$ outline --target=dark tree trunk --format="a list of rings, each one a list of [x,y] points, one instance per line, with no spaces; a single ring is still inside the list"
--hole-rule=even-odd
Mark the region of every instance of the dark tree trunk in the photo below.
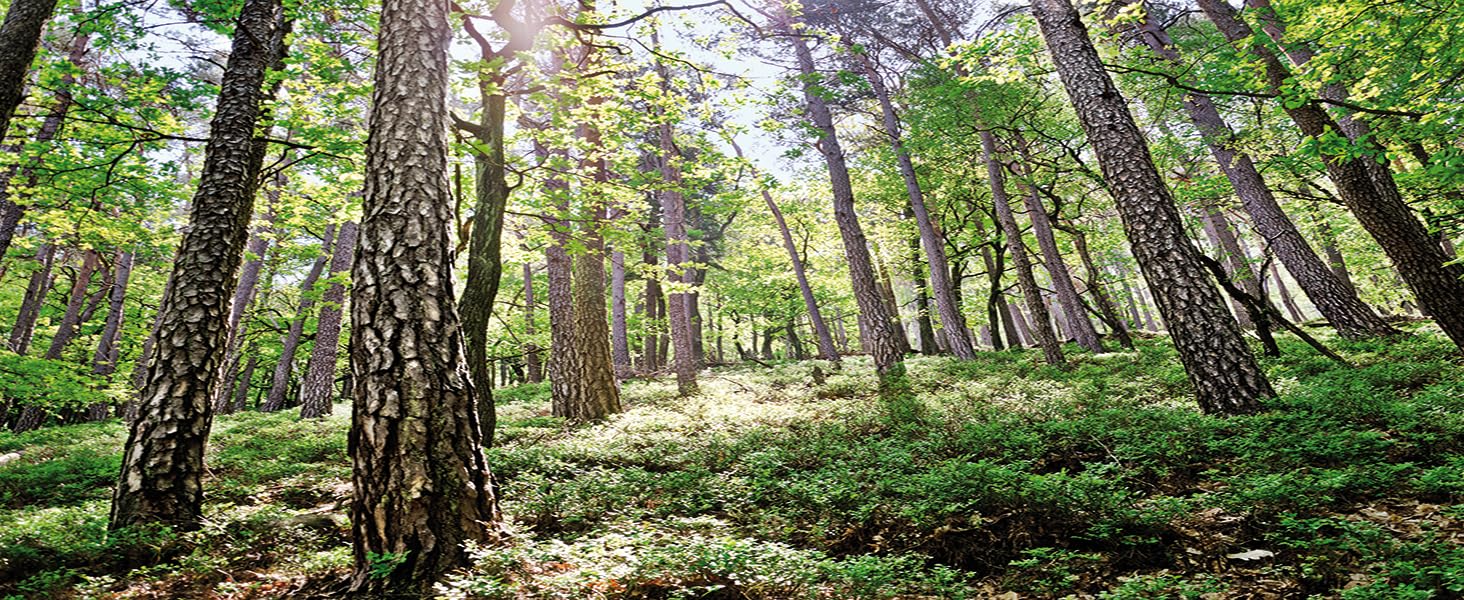
[[[1239,243],[1229,222],[1213,203],[1199,207],[1201,224],[1206,236],[1214,247],[1218,255],[1218,260],[1224,267],[1225,273],[1229,280],[1251,297],[1264,300],[1259,291],[1258,278],[1240,250]],[[1243,301],[1235,297],[1231,297],[1232,308],[1238,324],[1243,329],[1253,329],[1255,326]]]
[[[448,141],[447,136],[449,57],[452,36],[447,3],[422,0],[385,0],[381,9],[378,59],[368,141],[365,190],[357,256],[352,270],[350,351],[354,399],[349,446],[354,465],[351,513],[355,564],[353,592],[425,596],[438,576],[471,562],[464,543],[494,541],[499,513],[481,443],[474,389],[451,282],[453,203],[447,179]]]
[[[260,410],[267,412],[277,411],[286,407],[287,395],[291,387],[291,377],[294,371],[295,355],[303,336],[305,324],[314,305],[314,288],[331,257],[335,233],[333,225],[328,225],[325,231],[322,247],[300,287],[301,295],[296,315],[292,321],[282,344],[282,349],[271,378],[271,384]]]
[[[893,286],[892,278],[885,262],[872,247],[870,253],[874,258],[879,278],[879,290],[893,319],[893,323],[895,327],[896,339],[902,354],[908,354],[913,351],[905,325],[900,315],[899,304]]]
[[[196,527],[201,516],[203,455],[212,416],[211,401],[218,383],[220,359],[225,349],[229,327],[228,302],[234,290],[248,230],[263,154],[256,150],[255,134],[266,98],[265,79],[271,65],[282,58],[287,24],[279,0],[246,0],[241,8],[210,131],[200,183],[193,199],[190,224],[179,247],[172,274],[173,282],[159,310],[158,340],[152,353],[139,400],[138,418],[131,426],[110,516],[111,528],[154,522],[189,528]]]
[[[1007,314],[1014,324],[1013,330],[1016,334],[1017,339],[1017,343],[1011,345],[1014,348],[1027,347],[1035,345],[1034,338],[1026,318],[1018,303],[1011,300],[1006,302]]]
[[[1001,163],[998,159],[995,138],[988,130],[981,130],[980,136],[997,219],[1008,240],[1008,246],[1016,272],[1020,289],[1032,318],[1031,328],[1048,364],[1064,366],[1066,362],[1060,343],[1052,328],[1050,316],[1035,278],[1020,227],[1011,208],[1005,188],[1005,180]]]
[[[938,353],[936,337],[930,313],[930,306],[929,289],[924,269],[921,260],[921,242],[918,236],[910,239],[911,268],[910,275],[914,283],[915,298],[917,309],[917,323],[919,331],[920,353],[927,355],[933,355]]]
[[[38,318],[46,295],[54,284],[53,269],[56,251],[52,244],[43,244],[38,250],[36,258],[40,265],[39,269],[33,272],[24,296],[15,323],[11,329],[8,346],[11,351],[21,355],[27,354]]]
[[[45,26],[55,9],[56,0],[12,0],[0,28],[0,138],[5,137],[11,119],[24,96],[25,84]]]
[[[859,309],[863,345],[871,354],[880,377],[882,391],[893,391],[903,383],[904,373],[897,316],[889,310],[881,296],[873,262],[865,235],[857,217],[852,187],[843,152],[838,140],[832,116],[816,81],[819,76],[806,40],[800,37],[791,37],[803,82],[804,101],[814,125],[821,132],[818,146],[825,159],[831,182],[835,217],[844,247],[854,293]],[[790,24],[783,24],[784,32],[791,30]]]
[[[1435,239],[1403,200],[1390,173],[1368,156],[1323,155],[1322,159],[1341,199],[1378,243],[1417,298],[1421,308],[1434,319],[1456,345],[1464,350],[1464,265],[1448,265],[1449,259]],[[1228,40],[1260,61],[1266,69],[1269,92],[1278,93],[1289,85],[1291,72],[1270,49],[1257,42],[1249,25],[1239,19],[1231,6],[1220,0],[1200,0],[1200,7]],[[1315,101],[1283,102],[1283,108],[1305,136],[1321,139],[1331,131],[1346,131]],[[1374,142],[1363,135],[1352,140],[1368,151],[1381,152]]]
[[[660,272],[656,245],[653,239],[648,239],[642,255],[642,259],[646,275],[644,293],[645,311],[644,330],[642,345],[642,370],[648,373],[652,373],[660,369],[663,363],[664,355],[661,351],[663,335],[661,331],[662,322],[665,316],[663,311],[664,301],[660,280]],[[648,232],[653,231],[659,223],[660,202],[658,194],[651,193],[647,198],[650,204],[650,209],[647,214],[647,222],[644,226]]]
[[[543,379],[543,369],[541,353],[536,343],[532,341],[536,333],[535,319],[536,303],[534,289],[533,269],[531,263],[525,262],[523,266],[524,296],[525,336],[530,340],[524,347],[527,381],[531,383],[540,383]]]
[[[506,158],[504,146],[506,103],[502,90],[502,77],[479,79],[479,88],[483,114],[480,125],[472,131],[476,138],[474,157],[475,169],[475,204],[472,218],[468,260],[468,272],[459,308],[466,338],[467,361],[475,384],[475,397],[481,441],[485,447],[492,447],[496,426],[496,411],[492,396],[492,375],[488,357],[488,330],[502,274],[501,242],[505,212],[510,191],[506,177]],[[484,55],[485,62],[494,57]]]
[[[1234,134],[1208,95],[1191,92],[1186,94],[1184,105],[1192,122],[1204,138],[1211,154],[1231,184],[1257,230],[1314,304],[1343,337],[1355,339],[1375,335],[1390,335],[1398,333],[1357,297],[1355,288],[1345,278],[1328,269],[1280,206],[1248,154],[1236,151],[1231,143]],[[1149,15],[1137,26],[1141,40],[1162,58],[1176,65],[1181,64],[1181,58],[1165,30]]]
[[[1210,413],[1231,414],[1258,411],[1260,398],[1275,395],[1200,260],[1199,252],[1188,240],[1174,200],[1153,163],[1146,142],[1101,61],[1076,10],[1068,0],[1031,0],[1031,5],[1060,76],[1098,158],[1103,175],[1111,189],[1135,255],[1159,302],[1159,307],[1203,410]]]
[[[336,377],[340,335],[342,328],[342,305],[345,299],[345,286],[341,278],[348,275],[351,270],[357,246],[358,224],[350,221],[341,224],[330,262],[329,273],[330,284],[322,296],[312,350],[300,388],[301,418],[318,418],[331,413],[333,401],[337,397],[334,384]]]

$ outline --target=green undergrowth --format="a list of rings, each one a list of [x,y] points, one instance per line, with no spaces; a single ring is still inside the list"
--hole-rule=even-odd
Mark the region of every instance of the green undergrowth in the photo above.
[[[1217,419],[1194,410],[1184,373],[1164,339],[1142,341],[1139,352],[1074,353],[1068,371],[1045,366],[1036,351],[987,353],[970,362],[937,357],[910,358],[902,407],[882,400],[868,359],[728,367],[702,373],[702,395],[681,400],[670,380],[634,381],[623,388],[627,412],[599,424],[571,425],[549,415],[548,387],[540,383],[495,391],[502,444],[489,452],[514,540],[507,546],[474,549],[475,563],[438,586],[449,598],[918,598],[1060,597],[1143,598],[1304,597],[1364,599],[1451,598],[1464,593],[1464,511],[1454,506],[1464,494],[1464,369],[1441,337],[1423,334],[1397,343],[1327,341],[1357,366],[1339,366],[1284,336],[1282,357],[1264,363],[1280,394],[1258,415]],[[343,416],[305,424],[286,414],[221,416],[211,440],[208,523],[200,532],[105,532],[106,501],[124,431],[114,422],[0,436],[0,453],[22,452],[0,472],[0,593],[45,597],[72,595],[290,597],[343,573],[350,560],[344,513],[350,486]],[[815,365],[828,376],[815,384]]]

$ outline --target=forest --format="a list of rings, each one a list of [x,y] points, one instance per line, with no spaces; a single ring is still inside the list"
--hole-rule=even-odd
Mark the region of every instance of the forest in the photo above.
[[[0,0],[0,327],[9,327],[0,352],[0,599],[306,598],[582,599],[1280,599],[1414,600],[1464,597],[1464,217],[1464,1],[1431,0]]]

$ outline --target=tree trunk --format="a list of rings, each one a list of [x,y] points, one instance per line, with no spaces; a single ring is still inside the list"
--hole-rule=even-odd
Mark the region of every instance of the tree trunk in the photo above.
[[[1134,343],[1116,307],[1103,286],[1102,273],[1097,267],[1088,248],[1085,234],[1080,230],[1070,226],[1066,230],[1072,239],[1088,277],[1088,289],[1111,333],[1125,349],[1134,349]],[[1134,315],[1137,324],[1137,311]]]
[[[340,335],[342,328],[342,305],[345,299],[345,286],[341,278],[347,276],[351,270],[357,246],[358,225],[353,220],[342,224],[331,255],[328,278],[331,282],[322,296],[313,346],[300,387],[301,418],[317,418],[330,414],[336,394],[334,385],[336,377]]]
[[[882,396],[891,399],[903,382],[905,374],[897,329],[897,315],[891,312],[881,296],[866,238],[856,213],[852,187],[843,152],[838,140],[832,116],[819,90],[813,57],[804,37],[791,37],[802,77],[805,104],[815,127],[821,132],[818,146],[825,159],[830,178],[835,216],[845,251],[853,292],[860,310],[861,331],[866,339],[861,340],[872,356],[881,381]],[[784,23],[784,33],[791,32],[791,25]]]
[[[1203,410],[1210,413],[1231,414],[1258,411],[1260,398],[1275,395],[1200,260],[1199,252],[1187,239],[1179,212],[1149,153],[1148,146],[1101,61],[1076,11],[1068,0],[1031,0],[1031,5],[1060,76],[1098,158],[1105,179],[1112,191],[1134,253],[1159,302],[1159,307]]]
[[[1052,223],[1033,183],[1024,181],[1023,186],[1027,188],[1024,201],[1029,219],[1045,265],[1052,281],[1055,294],[1062,311],[1066,331],[1081,346],[1091,352],[1100,353],[1105,351],[1097,332],[1089,318],[1074,284],[1072,275],[1057,245]],[[1020,154],[1026,158],[1025,141],[1018,137],[1016,142]],[[1022,167],[1019,174],[1024,177],[1031,177],[1030,168]]]
[[[628,336],[625,255],[619,248],[611,251],[611,330],[612,358],[617,378],[624,380],[631,376],[633,369]]]
[[[135,256],[131,251],[119,250],[114,260],[113,284],[110,291],[108,313],[92,362],[92,374],[105,382],[114,374],[119,357],[121,330],[125,317],[125,301]],[[97,403],[88,410],[88,419],[95,421],[106,419],[110,414],[110,403]]]
[[[241,350],[244,343],[243,318],[257,296],[260,276],[270,245],[268,236],[276,218],[274,210],[280,194],[280,186],[278,180],[275,186],[267,192],[268,202],[263,222],[255,226],[245,247],[247,259],[243,263],[231,302],[225,346],[227,352],[223,370],[225,377],[216,392],[214,407],[217,412],[230,412],[232,383],[240,368]]]
[[[1431,315],[1456,346],[1464,350],[1464,265],[1448,265],[1449,258],[1404,201],[1389,172],[1379,169],[1369,156],[1337,156],[1323,154],[1322,159],[1341,199],[1378,243],[1417,298],[1421,308]],[[1289,85],[1291,72],[1269,49],[1257,42],[1249,25],[1240,20],[1231,6],[1220,0],[1200,0],[1200,6],[1225,37],[1240,49],[1259,59],[1266,69],[1269,92],[1278,93]],[[1345,131],[1316,101],[1283,102],[1283,108],[1305,136],[1322,139],[1331,131]],[[1364,136],[1352,140],[1368,151],[1381,152],[1375,143]]]
[[[536,303],[535,305],[533,270],[531,263],[525,262],[523,266],[524,296],[525,337],[531,340],[524,347],[527,380],[531,383],[540,383],[543,379],[543,369],[541,352],[532,338],[536,335],[535,318]]]
[[[506,178],[506,158],[504,144],[506,104],[501,76],[491,78],[484,76],[478,80],[483,115],[479,127],[472,130],[477,142],[474,153],[475,175],[475,202],[471,225],[467,277],[459,306],[466,340],[467,362],[474,381],[476,408],[480,429],[480,439],[485,447],[492,447],[496,428],[496,410],[492,395],[492,374],[487,353],[489,326],[502,274],[501,242],[505,212],[510,191]],[[494,58],[485,54],[485,62]]]
[[[1048,363],[1057,366],[1067,365],[1060,343],[1052,328],[1049,314],[1034,276],[1033,270],[1022,235],[1021,229],[1011,209],[1005,188],[1005,181],[1001,163],[998,158],[995,137],[987,130],[981,130],[980,135],[984,160],[986,164],[996,217],[1008,240],[1008,246],[1016,272],[1020,289],[1032,318],[1030,328]]]
[[[296,315],[292,321],[283,342],[280,356],[272,375],[271,385],[260,411],[271,412],[285,408],[293,374],[296,352],[303,336],[305,323],[314,305],[314,291],[315,285],[331,258],[335,232],[333,224],[326,227],[322,247],[300,287],[301,295]]]
[[[1273,262],[1270,266],[1271,274],[1276,283],[1276,288],[1279,295],[1293,322],[1300,324],[1305,321],[1304,316],[1292,297],[1288,288],[1275,264]]]
[[[1217,259],[1223,266],[1228,279],[1249,296],[1265,301],[1259,292],[1258,280],[1250,264],[1241,253],[1238,242],[1232,228],[1221,212],[1212,203],[1199,207],[1202,229],[1217,253]],[[1249,311],[1240,299],[1231,297],[1232,309],[1238,324],[1243,329],[1254,329],[1255,325],[1249,316]]]
[[[53,360],[60,360],[65,349],[75,337],[82,322],[82,312],[88,289],[100,266],[100,256],[94,249],[83,250],[82,264],[77,272],[68,296],[67,308],[48,349],[44,357]]]
[[[350,349],[354,399],[349,445],[353,462],[353,499],[351,507],[355,564],[351,591],[364,594],[425,595],[438,576],[471,563],[464,543],[494,541],[499,513],[481,443],[474,386],[466,360],[466,347],[451,286],[453,203],[447,179],[447,102],[451,32],[446,3],[423,0],[384,0],[381,10],[378,59],[367,149],[366,181],[357,257],[352,272]]]
[[[46,23],[51,17],[56,5],[56,0],[12,0],[0,28],[0,138],[4,138],[8,131],[8,125],[15,111],[23,99],[26,81]]]
[[[1185,97],[1184,106],[1193,124],[1203,137],[1214,159],[1228,179],[1257,230],[1314,304],[1343,337],[1354,339],[1377,335],[1390,335],[1398,333],[1357,297],[1355,288],[1345,278],[1328,269],[1280,206],[1248,154],[1236,151],[1231,144],[1234,134],[1208,95],[1190,92]],[[1148,14],[1138,26],[1141,40],[1163,59],[1175,65],[1181,65],[1181,58],[1165,30]]]
[[[914,166],[904,145],[898,117],[891,101],[890,95],[867,53],[855,52],[859,61],[880,105],[885,130],[905,184],[910,207],[916,220],[929,265],[935,302],[951,353],[958,358],[968,360],[976,358],[970,334],[966,329],[957,304],[952,294],[953,286],[949,276],[949,263],[943,237],[928,212]],[[929,354],[924,345],[922,337],[922,351]],[[928,312],[924,318],[929,319]]]
[[[44,300],[54,283],[53,269],[55,258],[55,247],[50,244],[43,244],[38,250],[36,259],[41,267],[32,274],[14,325],[10,333],[8,348],[19,355],[25,355],[28,351]]]
[[[674,370],[676,374],[678,391],[681,396],[689,396],[698,393],[696,361],[688,301],[689,289],[693,282],[689,270],[690,249],[686,223],[687,212],[685,198],[679,188],[683,185],[679,164],[680,155],[674,141],[672,125],[663,113],[657,126],[660,155],[659,166],[662,182],[666,187],[661,193],[661,222],[666,237],[667,279],[671,287],[667,302],[668,327],[673,346]],[[658,60],[657,67],[663,93],[669,93],[669,76],[665,67]]]
[[[936,336],[931,317],[930,308],[929,288],[921,260],[921,242],[918,237],[910,238],[911,268],[910,275],[914,283],[915,298],[917,309],[917,323],[919,331],[920,353],[927,355],[933,355],[938,353]]]
[[[201,516],[203,453],[212,417],[211,401],[219,378],[219,366],[229,329],[228,300],[234,291],[264,153],[257,151],[255,134],[267,96],[264,85],[269,68],[282,58],[288,25],[279,0],[246,0],[241,8],[206,147],[206,157],[190,221],[179,248],[173,270],[173,283],[159,310],[159,332],[140,397],[138,419],[131,425],[109,523],[114,528],[155,521],[187,529],[196,527]]]

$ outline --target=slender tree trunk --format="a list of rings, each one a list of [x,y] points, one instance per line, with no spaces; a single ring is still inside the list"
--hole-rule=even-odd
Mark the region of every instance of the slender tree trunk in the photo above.
[[[218,385],[220,361],[229,332],[228,301],[234,291],[264,153],[257,151],[255,134],[266,98],[265,79],[270,67],[282,58],[288,25],[279,0],[246,0],[241,8],[210,131],[201,179],[192,203],[191,225],[183,236],[172,272],[173,282],[159,310],[158,341],[154,347],[140,397],[138,417],[131,426],[110,516],[111,528],[158,521],[187,529],[196,527],[201,516],[203,453],[212,417],[211,401]]]
[[[1421,307],[1433,318],[1456,345],[1464,350],[1464,265],[1448,265],[1449,258],[1404,201],[1390,173],[1376,164],[1371,157],[1323,155],[1323,161],[1341,199],[1379,244],[1414,293]],[[1249,25],[1240,20],[1231,5],[1219,0],[1199,0],[1200,7],[1229,41],[1261,61],[1266,70],[1269,92],[1278,93],[1289,85],[1291,72],[1270,50],[1256,41]],[[1321,139],[1329,130],[1346,132],[1316,101],[1283,102],[1284,109],[1305,136]],[[1369,151],[1379,151],[1375,143],[1363,135],[1352,140]]]
[[[1104,287],[1102,273],[1097,267],[1088,248],[1086,236],[1081,230],[1070,227],[1066,229],[1072,239],[1088,277],[1088,289],[1111,333],[1119,342],[1122,347],[1130,349],[1134,348],[1134,343],[1116,307]],[[1137,323],[1137,314],[1135,310],[1135,323]]]
[[[1018,338],[1017,343],[1012,344],[1012,348],[1028,347],[1036,345],[1033,334],[1026,318],[1020,307],[1020,303],[1013,301],[1016,299],[1010,299],[1006,302],[1007,314],[1014,324],[1013,330]]]
[[[108,297],[108,314],[93,357],[91,374],[105,381],[115,372],[119,357],[121,330],[125,316],[125,301],[135,256],[131,251],[119,250],[114,260],[113,284]],[[99,403],[89,408],[88,419],[94,421],[106,419],[110,413],[108,403]]]
[[[314,287],[331,259],[335,233],[333,225],[328,225],[325,231],[322,247],[300,287],[301,295],[296,315],[292,321],[282,344],[282,349],[271,378],[271,385],[260,411],[271,412],[283,409],[287,402],[287,394],[291,387],[291,377],[294,370],[295,356],[304,332],[304,327],[314,304]]]
[[[251,390],[254,373],[258,366],[258,354],[254,351],[256,348],[254,343],[250,342],[246,349],[246,353],[249,357],[242,370],[232,382],[232,395],[226,391],[222,396],[229,405],[230,412],[241,412],[247,409],[249,394]],[[260,410],[264,410],[261,405]]]
[[[350,340],[354,401],[349,445],[353,462],[353,498],[351,509],[355,565],[351,588],[357,594],[425,596],[438,576],[471,562],[464,543],[494,541],[499,513],[481,443],[475,392],[451,283],[453,204],[448,183],[447,99],[452,32],[446,3],[423,0],[384,0],[381,10],[378,59],[367,149],[365,194],[357,255],[352,272]]]
[[[975,352],[952,292],[953,286],[949,278],[949,263],[943,237],[927,209],[917,175],[909,154],[903,143],[899,120],[887,89],[866,52],[855,52],[866,77],[870,82],[881,107],[883,123],[905,184],[910,207],[916,220],[930,269],[934,299],[951,353],[958,358],[968,360],[975,358]],[[922,342],[922,350],[927,352]]]
[[[1191,121],[1204,138],[1212,156],[1231,184],[1255,227],[1311,300],[1342,336],[1353,339],[1376,335],[1390,335],[1398,333],[1357,297],[1355,288],[1342,276],[1328,269],[1280,206],[1248,154],[1236,151],[1231,143],[1234,134],[1208,95],[1191,92],[1186,94],[1184,105]],[[1148,14],[1138,25],[1139,38],[1158,55],[1173,64],[1180,65],[1181,59],[1166,31]]]
[[[8,348],[17,354],[23,355],[27,353],[33,337],[34,331],[44,300],[54,283],[53,269],[56,251],[52,244],[44,244],[39,248],[36,258],[41,267],[32,274],[14,325],[10,333]]]
[[[895,327],[896,339],[902,355],[912,353],[912,348],[906,328],[899,309],[899,303],[895,294],[890,271],[885,262],[875,250],[871,248],[871,255],[874,259],[879,279],[879,291],[890,313],[894,318],[893,323]]]
[[[472,132],[481,149],[474,152],[475,174],[475,202],[471,225],[467,278],[459,307],[466,339],[467,360],[475,385],[475,397],[481,441],[485,447],[492,447],[496,428],[496,411],[492,394],[492,374],[487,354],[489,325],[502,274],[501,242],[505,213],[510,192],[506,178],[506,156],[504,147],[506,98],[501,90],[504,82],[500,76],[495,78],[481,77],[479,81],[480,98],[483,106],[481,123]],[[490,61],[495,57],[484,54],[484,61]]]
[[[0,139],[7,135],[9,122],[24,96],[25,84],[45,26],[56,6],[56,0],[11,0],[4,19],[0,26]]]
[[[65,349],[75,337],[82,322],[82,310],[87,297],[87,291],[101,265],[99,254],[94,250],[89,249],[82,252],[82,263],[74,279],[68,297],[67,308],[45,355],[46,359],[59,360]]]
[[[674,141],[672,125],[663,113],[657,126],[660,152],[659,168],[662,180],[667,187],[661,193],[661,219],[666,238],[667,278],[671,288],[667,301],[667,314],[669,330],[673,346],[673,356],[678,392],[682,397],[698,393],[696,362],[688,302],[689,288],[693,282],[689,272],[690,250],[686,222],[687,210],[684,196],[680,190],[682,179],[679,164],[680,155]],[[662,92],[668,94],[669,76],[664,65],[658,62],[657,69],[660,76]]]
[[[1240,251],[1239,244],[1229,223],[1215,206],[1208,204],[1199,208],[1201,224],[1203,230],[1218,254],[1217,260],[1224,266],[1228,279],[1244,292],[1255,298],[1262,299],[1259,293],[1258,280],[1253,270]],[[1238,324],[1243,329],[1254,329],[1255,325],[1249,317],[1249,310],[1240,299],[1231,297],[1232,308]]]
[[[1336,278],[1351,294],[1356,295],[1357,291],[1349,271],[1344,257],[1337,246],[1335,233],[1325,216],[1312,204],[1310,211],[1310,215],[1317,224],[1322,249],[1327,261],[1327,265]]]
[[[1276,288],[1279,295],[1293,322],[1298,324],[1302,323],[1306,320],[1300,309],[1292,297],[1288,288],[1275,264],[1271,263],[1270,268],[1272,277],[1276,283]]]
[[[819,76],[806,41],[800,37],[791,37],[802,77],[805,104],[814,124],[820,131],[818,146],[824,156],[831,182],[835,216],[845,251],[854,295],[860,310],[862,341],[872,356],[881,381],[881,396],[889,400],[899,393],[905,375],[897,329],[897,316],[890,311],[881,297],[873,263],[865,236],[855,211],[853,191],[843,151],[838,140],[832,116],[818,88],[816,80]],[[783,24],[784,33],[791,31],[789,24]]]
[[[1031,0],[1031,5],[1060,76],[1098,158],[1104,177],[1111,189],[1135,255],[1159,302],[1159,307],[1203,411],[1228,414],[1258,411],[1260,398],[1275,395],[1200,260],[1199,252],[1188,240],[1173,198],[1153,163],[1146,142],[1101,61],[1076,10],[1068,0]]]
[[[628,337],[625,254],[616,248],[611,254],[611,328],[612,358],[617,378],[624,380],[630,376],[633,370]]]
[[[338,236],[331,255],[328,278],[331,282],[322,296],[313,346],[300,387],[301,418],[318,418],[332,413],[333,400],[337,397],[334,386],[337,370],[337,361],[342,323],[343,304],[346,290],[341,278],[347,276],[351,270],[357,246],[358,224],[350,220],[340,226]]]
[[[217,412],[228,413],[232,405],[231,392],[233,379],[239,372],[245,333],[242,329],[245,322],[243,318],[253,304],[257,295],[261,273],[270,245],[269,236],[276,217],[274,209],[280,194],[280,186],[277,185],[267,192],[268,203],[263,222],[255,226],[245,247],[247,259],[242,265],[231,303],[225,347],[227,351],[223,372],[225,376],[216,392],[214,407]]]
[[[1048,364],[1064,366],[1066,362],[1060,343],[1051,326],[1051,320],[1034,275],[1033,270],[1022,235],[1021,229],[1011,209],[1005,188],[1005,180],[1001,164],[998,159],[995,137],[987,130],[981,130],[980,135],[997,220],[1008,238],[1008,248],[1012,257],[1022,295],[1025,299],[1028,311],[1032,317],[1031,328]]]
[[[917,321],[919,330],[920,352],[926,355],[933,355],[938,353],[935,331],[931,320],[929,290],[925,273],[921,261],[921,242],[919,238],[910,238],[911,266],[910,275],[914,284],[915,297],[917,309]]]
[[[523,266],[524,298],[525,337],[531,340],[524,347],[527,380],[531,383],[540,383],[543,379],[543,369],[541,353],[533,338],[536,334],[535,318],[536,304],[534,290],[533,269],[531,263],[525,262]]]

